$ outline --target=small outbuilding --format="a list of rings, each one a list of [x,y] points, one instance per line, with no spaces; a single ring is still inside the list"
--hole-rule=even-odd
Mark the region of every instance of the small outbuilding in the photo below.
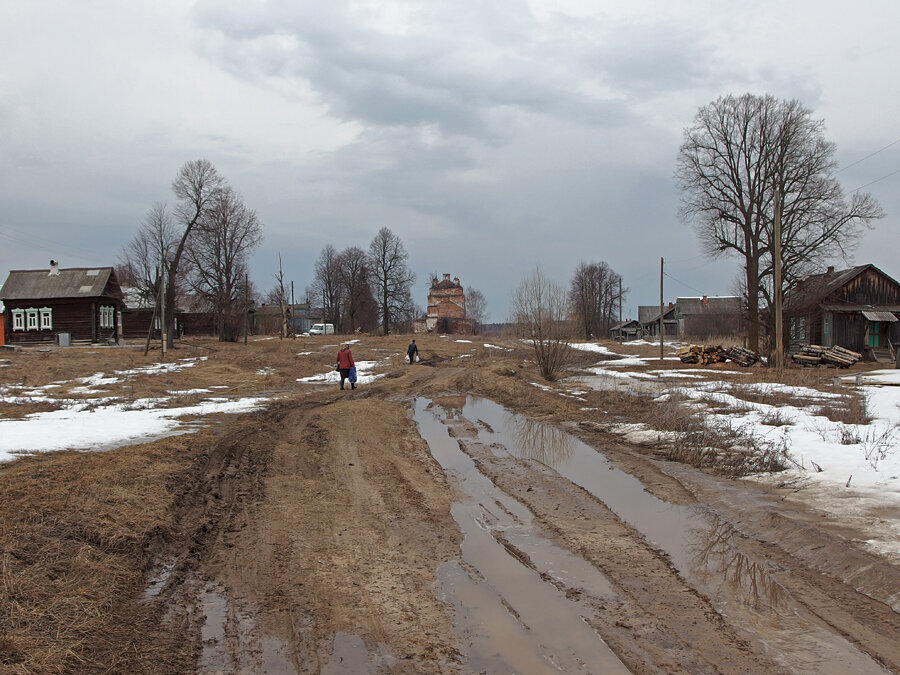
[[[4,306],[3,318],[6,343],[10,345],[52,343],[66,345],[72,342],[119,342],[121,338],[121,313],[125,306],[122,292],[113,267],[61,269],[56,261],[51,261],[49,268],[37,270],[16,270],[10,272],[0,291],[0,298]]]
[[[633,319],[614,324],[610,329],[610,338],[615,341],[623,342],[637,339],[641,333],[641,327],[639,322]]]

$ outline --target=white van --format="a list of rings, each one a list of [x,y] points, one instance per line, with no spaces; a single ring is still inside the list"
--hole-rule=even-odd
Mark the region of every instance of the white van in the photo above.
[[[335,334],[334,325],[329,323],[325,324],[321,323],[317,323],[312,325],[309,330],[309,335],[320,335]]]

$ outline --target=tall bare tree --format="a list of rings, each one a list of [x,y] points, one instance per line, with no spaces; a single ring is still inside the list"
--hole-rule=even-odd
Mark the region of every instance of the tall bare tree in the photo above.
[[[856,246],[863,227],[884,215],[879,204],[868,194],[854,192],[847,201],[835,177],[834,145],[824,138],[824,122],[812,118],[812,112],[797,101],[780,101],[773,97],[749,95],[725,96],[699,109],[692,126],[685,131],[677,162],[676,179],[682,192],[682,217],[693,224],[708,255],[735,254],[742,259],[745,277],[749,347],[759,350],[760,298],[771,298],[774,263],[773,197],[776,184],[782,192],[782,258],[784,279],[788,284],[827,258],[847,255]]]
[[[470,286],[465,290],[466,318],[472,322],[473,326],[473,331],[477,334],[481,325],[485,322],[487,305],[484,295],[477,289]]]
[[[165,203],[157,202],[150,208],[133,239],[124,247],[120,260],[123,274],[119,276],[121,281],[135,287],[141,301],[150,304],[159,303],[162,272],[169,266],[178,241],[178,237],[172,215]]]
[[[254,211],[247,208],[240,196],[229,187],[218,190],[196,223],[186,251],[192,265],[190,284],[192,290],[207,300],[215,312],[220,341],[235,341],[243,325],[244,315],[248,309],[246,300],[247,294],[246,282],[248,256],[262,241],[262,226]]]
[[[225,180],[208,160],[201,159],[188,162],[182,166],[172,184],[172,190],[179,201],[175,210],[178,223],[183,229],[181,237],[169,262],[169,268],[166,277],[165,308],[167,339],[169,348],[173,345],[174,337],[173,333],[176,287],[181,259],[192,230],[213,204],[219,192],[228,185]]]
[[[618,305],[621,282],[621,277],[604,262],[596,263],[581,262],[576,268],[569,286],[569,300],[572,311],[584,338],[588,339],[608,334],[610,326],[614,321]]]
[[[416,277],[407,266],[408,255],[400,238],[387,227],[383,227],[371,242],[369,249],[369,258],[383,332],[386,336],[395,322],[411,325],[415,314],[415,308],[411,294],[411,285]]]
[[[569,308],[564,288],[546,277],[540,268],[536,268],[514,291],[512,301],[512,321],[519,336],[529,341],[533,346],[537,363],[542,376],[547,380],[554,380],[558,374],[571,358],[572,351],[569,346],[570,327],[569,322]]]
[[[289,304],[285,282],[281,255],[280,252],[278,256],[279,262],[278,272],[274,275],[276,283],[276,285],[270,293],[269,297],[280,307],[281,315],[281,323],[280,338],[282,339],[288,336],[288,320],[289,312],[288,308]]]
[[[341,325],[342,305],[343,295],[339,254],[333,245],[328,244],[322,250],[314,265],[314,278],[311,286],[307,289],[314,302],[322,302],[323,315],[321,320],[326,323],[332,323],[339,332],[343,332]]]
[[[353,332],[359,329],[368,331],[373,329],[377,324],[377,305],[372,290],[368,258],[365,252],[357,247],[349,247],[340,253],[337,261],[343,296],[343,327],[349,332]]]

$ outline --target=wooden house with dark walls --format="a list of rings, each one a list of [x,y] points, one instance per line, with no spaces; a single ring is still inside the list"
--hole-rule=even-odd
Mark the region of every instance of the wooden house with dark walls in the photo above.
[[[638,319],[641,329],[641,336],[652,339],[659,337],[659,329],[660,305],[646,305],[644,306],[638,306]],[[678,339],[678,325],[674,303],[669,302],[668,305],[663,307],[663,321],[664,339]]]
[[[838,271],[831,267],[823,274],[808,275],[785,293],[783,317],[784,321],[784,333],[792,350],[805,345],[839,346],[861,353],[866,360],[895,362],[897,349],[900,343],[900,284],[875,266],[869,264]]]
[[[714,338],[738,336],[744,332],[744,319],[741,298],[734,296],[705,296],[699,297],[678,297],[675,303],[675,316],[678,327],[677,335],[681,339],[704,341]]]
[[[56,261],[51,261],[48,269],[11,271],[0,291],[0,296],[5,308],[3,316],[6,344],[11,345],[51,343],[65,345],[73,342],[94,343],[118,343],[121,338],[121,312],[125,306],[121,289],[113,267],[77,268],[61,269]]]

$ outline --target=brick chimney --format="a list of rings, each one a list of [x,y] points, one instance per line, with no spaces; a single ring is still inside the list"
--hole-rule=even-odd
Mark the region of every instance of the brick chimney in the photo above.
[[[450,279],[450,274],[448,273],[444,273],[443,276],[443,280],[445,281],[449,281]]]
[[[50,260],[50,265],[49,272],[48,276],[59,276],[59,271],[58,262],[54,260]]]
[[[834,266],[828,266],[827,269],[827,274],[832,274],[836,271],[835,270]]]
[[[708,297],[705,295],[703,295],[701,301],[701,303],[705,305],[708,304]]]
[[[460,286],[460,281],[458,277],[455,277],[454,279],[454,283],[456,286]]]

